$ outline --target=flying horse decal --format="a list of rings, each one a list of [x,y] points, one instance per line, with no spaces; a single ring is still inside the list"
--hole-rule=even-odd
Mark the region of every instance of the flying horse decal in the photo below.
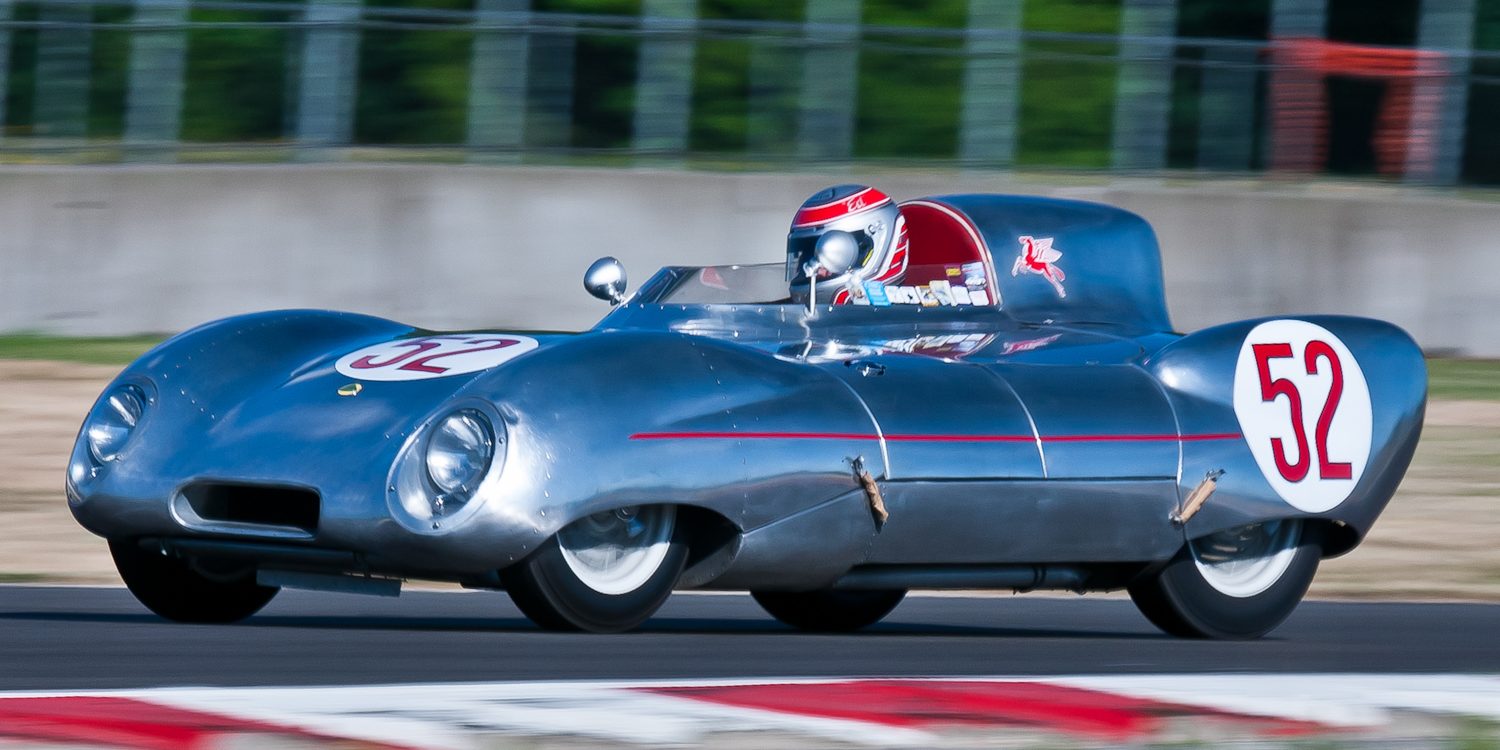
[[[1030,236],[1021,236],[1022,252],[1013,265],[1012,272],[1013,277],[1024,271],[1041,275],[1051,283],[1060,298],[1066,298],[1066,292],[1061,282],[1066,279],[1066,274],[1054,264],[1062,257],[1062,253],[1052,247],[1055,238],[1034,238]]]

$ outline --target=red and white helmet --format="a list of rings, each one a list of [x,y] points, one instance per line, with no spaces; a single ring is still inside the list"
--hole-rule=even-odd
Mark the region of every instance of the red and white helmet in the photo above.
[[[844,274],[831,277],[819,276],[817,282],[818,301],[840,304],[864,298],[863,283],[873,281],[896,284],[904,273],[907,265],[907,243],[905,222],[898,206],[890,197],[875,188],[861,185],[844,184],[819,191],[806,200],[794,217],[788,237],[787,250],[787,274],[793,300],[806,301],[809,284],[805,269],[813,257],[818,238],[828,231],[837,230],[852,234],[860,247],[854,265]]]

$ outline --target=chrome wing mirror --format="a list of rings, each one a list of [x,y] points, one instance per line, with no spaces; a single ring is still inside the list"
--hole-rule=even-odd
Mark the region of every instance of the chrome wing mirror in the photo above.
[[[816,304],[816,283],[818,270],[826,271],[830,277],[837,277],[847,273],[858,257],[858,242],[852,233],[836,230],[827,231],[817,239],[814,250],[814,257],[806,264],[804,271],[809,281],[809,314],[814,313]]]
[[[627,283],[626,271],[622,263],[612,256],[605,256],[592,263],[585,273],[583,284],[588,293],[597,298],[608,301],[612,305],[617,305],[624,300]]]

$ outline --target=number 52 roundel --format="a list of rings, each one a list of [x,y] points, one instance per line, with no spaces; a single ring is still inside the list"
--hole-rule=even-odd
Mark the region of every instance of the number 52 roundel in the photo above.
[[[400,339],[373,345],[345,355],[336,362],[336,370],[341,374],[355,379],[375,381],[412,381],[470,373],[490,368],[537,348],[538,342],[530,337],[501,333],[434,334],[419,338]]]
[[[1348,348],[1330,331],[1312,323],[1296,320],[1275,320],[1259,324],[1249,332],[1241,348],[1235,369],[1233,403],[1242,432],[1260,469],[1272,487],[1289,504],[1302,511],[1315,513],[1332,509],[1347,499],[1365,470],[1371,446],[1372,410],[1368,387],[1361,368]]]

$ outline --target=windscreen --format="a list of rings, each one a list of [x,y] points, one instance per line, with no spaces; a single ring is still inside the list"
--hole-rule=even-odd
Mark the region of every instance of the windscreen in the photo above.
[[[790,301],[785,267],[777,262],[770,264],[713,266],[689,270],[657,301],[663,304],[778,304]]]

